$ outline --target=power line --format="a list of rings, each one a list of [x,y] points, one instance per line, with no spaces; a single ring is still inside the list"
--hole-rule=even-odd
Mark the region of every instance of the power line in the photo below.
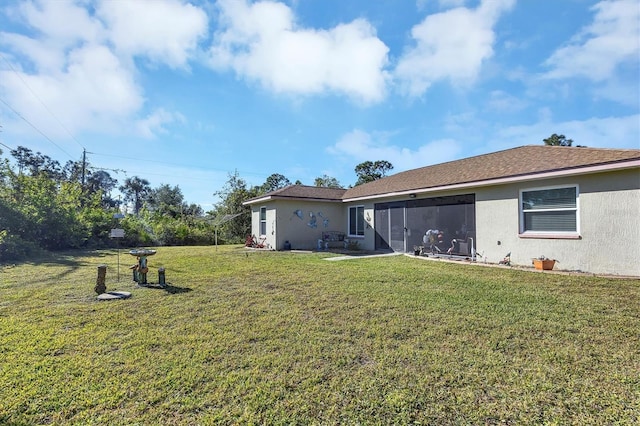
[[[138,171],[134,172],[128,171],[124,169],[117,169],[98,167],[89,166],[88,169],[113,171],[113,172],[117,173],[121,172],[125,174],[125,176],[155,176],[166,177],[176,179],[186,179],[202,181],[211,182],[211,179],[207,178],[199,178],[188,176],[179,176],[146,172],[142,172]],[[87,151],[86,154],[101,155],[122,158],[137,161],[146,161],[151,162],[164,163],[163,162],[151,160],[137,159],[126,157],[119,156],[115,155],[99,154]],[[173,164],[168,162],[164,164]],[[189,165],[184,167],[190,167]]]
[[[173,162],[162,161],[149,159],[145,158],[135,158],[117,155],[90,152],[86,152],[95,155],[109,157],[125,159],[134,161],[139,162],[147,162],[154,163],[163,164],[188,168],[192,169],[196,166],[191,165],[181,164]],[[249,174],[257,176],[267,176],[266,174],[262,173],[251,172],[239,170],[237,171],[244,174]],[[208,171],[217,171],[228,172],[228,170],[219,169],[215,169],[209,168]]]
[[[1,145],[10,150],[11,151],[15,150],[14,149],[1,142],[0,141],[0,145]]]
[[[178,166],[189,168],[194,168],[190,165],[183,165],[172,162],[166,162],[141,158],[133,158],[122,156],[89,152],[85,148],[61,121],[49,108],[23,78],[6,58],[4,55],[0,54],[2,58],[13,72],[30,92],[65,131],[77,145],[83,149],[82,165],[83,163],[83,184],[84,182],[84,171],[86,168],[86,153],[90,154],[127,159],[134,161],[141,161]],[[3,103],[18,116],[49,141],[68,156],[73,162],[73,157],[27,119],[0,97],[0,101]],[[238,171],[242,173],[257,176],[266,176],[266,174],[246,171]],[[177,176],[149,173],[143,173],[149,175],[162,176],[174,178],[178,178]],[[126,170],[110,169],[101,169],[104,170],[110,170],[116,172],[121,171],[127,174]],[[187,176],[181,176],[181,178],[200,180],[209,180],[207,179],[191,178]],[[207,169],[210,171],[219,171],[228,172],[228,170],[216,169]],[[3,144],[4,147],[10,148]]]
[[[126,174],[124,175],[141,176],[155,176],[166,177],[176,179],[184,179],[195,180],[200,181],[211,182],[211,179],[205,178],[199,178],[187,176],[178,176],[162,174],[145,172],[137,172],[133,173],[129,171],[128,173],[126,170],[121,170]]]
[[[86,154],[91,154],[101,156],[119,158],[140,162],[140,161],[190,168],[194,168],[193,165],[176,164],[175,162],[167,162],[142,158],[135,158],[123,156],[90,152],[86,151],[83,147],[83,171],[86,166]],[[106,170],[117,172],[122,172],[126,175],[143,175],[166,177],[176,179],[186,179],[210,182],[210,179],[202,178],[197,178],[183,175],[181,176],[153,173],[136,171],[135,173],[123,169],[97,168],[95,169]],[[4,104],[19,117],[23,120],[50,142],[68,156],[73,161],[75,161],[73,157],[27,119],[10,105],[4,99],[0,98],[0,102]],[[253,175],[256,176],[266,176],[266,174],[238,170],[240,173]],[[229,172],[228,170],[216,169],[209,169],[206,171],[218,171]],[[2,145],[10,149],[10,146]]]
[[[1,145],[10,150],[11,151],[13,151],[13,149],[5,144],[1,142],[0,141],[0,145]],[[2,125],[0,125],[0,132],[2,131],[1,128],[2,130]]]
[[[0,98],[0,102],[1,102],[5,105],[19,117],[39,133],[47,140],[55,146],[73,160],[73,157],[61,147],[57,144],[43,132],[16,110],[2,98]]]
[[[106,170],[116,172],[114,173],[123,172],[125,176],[132,175],[147,175],[167,177],[177,179],[188,179],[204,181],[210,182],[210,179],[199,178],[195,178],[187,176],[179,176],[181,177],[171,175],[151,173],[145,172],[140,173],[140,172],[133,173],[123,169],[116,169],[93,167],[87,167],[86,154],[101,155],[91,152],[83,151],[83,158],[82,162],[83,166],[83,173],[86,168],[98,170]],[[83,181],[84,181],[84,176],[82,177]],[[139,159],[134,159],[137,161]]]
[[[47,111],[69,135],[83,150],[82,165],[83,163],[83,176],[82,180],[84,181],[84,171],[86,168],[86,154],[91,154],[126,159],[139,162],[141,161],[178,166],[189,168],[193,168],[195,166],[177,164],[173,162],[166,162],[141,158],[133,158],[122,156],[89,152],[86,149],[74,136],[68,129],[48,107],[15,69],[9,61],[1,53],[0,56],[2,58],[30,92],[42,105]],[[19,117],[23,120],[73,160],[73,157],[65,151],[44,133],[0,97],[0,100]],[[267,176],[263,173],[259,173],[244,171],[238,171],[242,173],[257,176]],[[161,175],[162,174],[145,173],[149,175],[163,176],[175,178],[175,176]],[[207,169],[210,171],[221,171],[228,172],[228,170],[216,169]],[[204,180],[206,179],[190,178],[188,179]],[[115,169],[105,169],[115,171]],[[184,178],[185,176],[180,177]]]
[[[67,133],[80,147],[84,149],[82,145],[61,121],[49,108],[35,92],[15,69],[9,61],[1,54],[0,55],[3,59],[8,65],[10,69],[14,72],[24,85],[31,93],[42,105],[47,111],[58,123]]]
[[[134,172],[123,169],[118,169],[103,167],[90,166],[86,166],[86,157],[82,166],[87,168],[85,169],[110,171],[116,173],[124,173],[125,176],[157,176],[170,178],[175,179],[184,179],[211,182],[211,178],[200,178],[188,176],[180,176],[147,172],[136,171]],[[0,146],[1,145],[9,149],[10,150],[14,149],[0,142]],[[86,151],[87,154],[97,154]],[[133,159],[137,161],[139,159]]]

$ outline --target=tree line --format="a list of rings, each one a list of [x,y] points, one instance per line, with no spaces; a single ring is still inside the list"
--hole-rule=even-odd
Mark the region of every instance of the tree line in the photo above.
[[[63,165],[48,156],[21,146],[9,152],[13,162],[0,150],[0,261],[23,259],[39,254],[44,251],[83,248],[131,247],[173,245],[202,245],[213,244],[217,240],[219,244],[244,242],[251,225],[250,209],[242,204],[246,200],[293,184],[284,175],[273,173],[261,185],[251,186],[235,172],[230,174],[224,186],[213,194],[220,200],[211,211],[205,213],[199,205],[186,203],[180,187],[165,184],[152,188],[147,180],[136,176],[126,178],[121,184],[106,170],[94,167],[86,161],[69,161]],[[369,162],[356,165],[357,185],[382,177],[394,167],[387,161]],[[314,186],[343,188],[336,178],[324,175],[315,179]],[[126,232],[123,240],[110,239],[110,229],[121,228]],[[124,199],[115,199],[112,194],[116,187]],[[123,218],[117,218],[122,211],[128,212]],[[233,220],[225,221],[224,217],[236,216]]]

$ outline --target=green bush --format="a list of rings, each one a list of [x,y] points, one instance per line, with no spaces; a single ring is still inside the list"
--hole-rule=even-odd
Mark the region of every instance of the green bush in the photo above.
[[[33,242],[25,240],[16,235],[9,234],[7,230],[0,230],[0,262],[3,262],[13,260],[23,260],[35,255],[40,255],[43,251],[38,245]]]

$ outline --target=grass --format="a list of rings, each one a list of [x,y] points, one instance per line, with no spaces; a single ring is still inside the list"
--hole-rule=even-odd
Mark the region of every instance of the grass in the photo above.
[[[116,251],[67,253],[0,268],[0,424],[435,424],[638,424],[640,414],[640,281],[539,273],[424,261],[405,256],[326,262],[327,253],[305,254],[245,251],[241,246],[218,247],[162,248],[149,260],[151,281],[157,280],[156,267],[166,266],[168,289],[140,288],[131,283],[128,267],[135,259],[121,252],[121,281],[117,282]],[[128,300],[97,302],[93,290],[99,264],[108,264],[107,290],[128,290],[134,295]]]

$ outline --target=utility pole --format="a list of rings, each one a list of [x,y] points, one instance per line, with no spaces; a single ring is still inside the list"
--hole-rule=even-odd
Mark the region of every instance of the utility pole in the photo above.
[[[86,164],[86,150],[87,149],[83,148],[82,171],[82,187],[84,190],[85,184]]]

